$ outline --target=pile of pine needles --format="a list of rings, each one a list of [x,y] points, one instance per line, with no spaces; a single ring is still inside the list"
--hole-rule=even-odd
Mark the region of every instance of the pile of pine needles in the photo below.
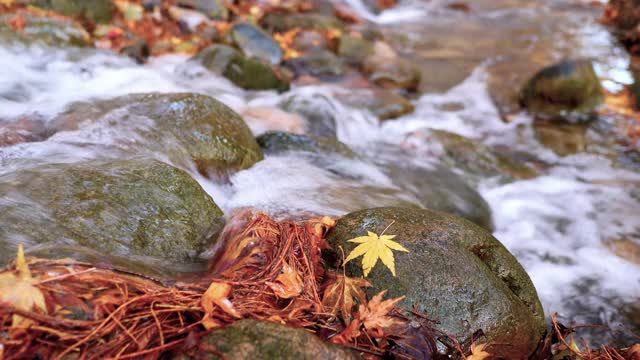
[[[165,355],[199,351],[199,339],[208,332],[244,318],[267,320],[307,329],[326,340],[352,348],[369,358],[392,357],[403,359],[413,358],[486,359],[492,346],[480,346],[476,343],[460,344],[435,328],[437,324],[416,311],[403,311],[396,306],[402,298],[383,300],[384,292],[368,300],[364,290],[370,284],[364,279],[347,278],[343,273],[326,270],[321,257],[322,250],[328,248],[325,236],[335,222],[328,218],[301,221],[275,221],[265,215],[246,212],[233,218],[226,228],[212,259],[209,271],[194,282],[168,284],[162,281],[126,271],[65,259],[59,260],[27,259],[20,253],[15,262],[0,274],[0,359],[41,358],[46,359],[70,356],[80,359],[119,358],[155,359]],[[633,348],[618,351],[608,348],[578,353],[565,338],[572,331],[554,322],[554,329],[539,350],[537,359],[547,358],[565,348],[571,356],[579,356],[583,359],[633,359]],[[436,342],[446,345],[446,355],[437,349]]]

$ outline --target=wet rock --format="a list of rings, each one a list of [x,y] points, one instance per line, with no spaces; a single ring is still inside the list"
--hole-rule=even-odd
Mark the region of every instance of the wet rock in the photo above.
[[[351,107],[363,109],[367,109],[380,120],[387,120],[396,118],[414,111],[414,106],[409,100],[402,96],[387,90],[381,89],[375,89],[371,91],[361,92],[353,92],[350,94],[345,94],[340,100]]]
[[[150,50],[145,40],[139,40],[134,43],[130,45],[126,46],[121,49],[121,53],[131,58],[136,61],[136,63],[140,64],[144,64],[150,56]]]
[[[168,10],[169,14],[174,20],[178,22],[182,31],[188,33],[195,32],[201,24],[208,24],[208,17],[201,12],[194,10],[187,9],[176,6],[171,6]]]
[[[73,104],[53,121],[54,127],[61,130],[76,130],[80,125],[98,121],[110,122],[124,119],[141,138],[135,144],[150,150],[155,150],[171,156],[173,147],[178,146],[186,151],[187,155],[194,161],[203,174],[222,175],[252,166],[255,162],[262,159],[262,153],[251,132],[240,116],[222,103],[208,96],[189,93],[174,93],[165,94],[152,93],[126,95],[107,100],[77,103]]]
[[[34,114],[32,115],[27,115],[8,121],[4,121],[0,119],[0,147],[8,146],[26,142],[42,141],[50,135],[49,130],[43,117]]]
[[[332,52],[324,49],[313,49],[306,52],[301,56],[287,61],[286,64],[296,75],[309,75],[326,80],[343,75],[345,71],[343,62]]]
[[[295,328],[268,321],[246,319],[238,321],[222,329],[216,330],[202,338],[201,343],[207,346],[200,346],[193,352],[193,357],[188,355],[179,355],[177,359],[185,360],[192,359],[226,359],[249,360],[260,359],[264,360],[335,359],[360,359],[357,353],[332,343],[326,342],[315,335],[301,328]],[[206,348],[215,349],[216,353],[207,352]]]
[[[222,0],[180,0],[176,3],[180,6],[188,7],[198,11],[206,15],[211,19],[216,20],[227,20],[229,16],[229,13]]]
[[[214,241],[224,222],[222,212],[199,184],[186,173],[169,165],[153,160],[97,160],[68,164],[52,164],[23,169],[0,176],[0,246],[0,264],[5,264],[9,261],[17,243],[22,243],[29,249],[37,244],[50,247],[47,256],[53,258],[66,255],[56,252],[57,246],[80,245],[108,256],[125,259],[163,259],[168,261],[167,265],[193,260]]]
[[[16,42],[29,44],[36,43],[45,45],[62,47],[71,46],[81,47],[90,45],[90,36],[80,25],[73,21],[56,17],[42,16],[35,15],[22,12],[18,12],[13,14],[0,15],[0,43],[12,42]],[[14,27],[23,22],[24,27],[18,32]]]
[[[305,120],[305,133],[312,136],[331,138],[336,138],[336,119],[335,108],[327,97],[320,95],[309,97],[294,95],[283,100],[279,105],[283,110],[301,115]]]
[[[344,30],[344,24],[334,16],[315,13],[276,14],[275,12],[264,16],[261,20],[261,25],[271,32],[284,32],[295,28],[316,30],[321,31],[337,30],[342,31]]]
[[[293,46],[294,48],[303,52],[308,51],[312,49],[326,49],[328,46],[327,40],[320,32],[312,30],[305,30],[298,33],[294,39]]]
[[[257,141],[265,154],[278,154],[293,151],[299,151],[321,154],[333,153],[343,157],[350,158],[356,157],[355,153],[346,145],[334,139],[326,138],[320,138],[311,136],[275,131],[271,131],[257,137]]]
[[[284,111],[278,108],[272,107],[247,107],[242,110],[241,114],[255,135],[259,135],[269,131],[283,131],[298,134],[304,134],[306,120],[301,116],[297,114]]]
[[[597,108],[603,101],[602,88],[591,63],[585,60],[566,60],[543,69],[533,76],[523,88],[520,95],[520,103],[530,112],[542,119],[567,121],[571,123],[584,122],[593,119]]]
[[[488,341],[510,345],[496,348],[494,355],[509,358],[527,358],[536,348],[546,329],[543,311],[532,282],[520,264],[490,233],[470,222],[455,216],[435,211],[400,208],[378,208],[359,211],[343,216],[327,239],[334,250],[341,246],[348,255],[357,245],[346,240],[365,235],[370,231],[380,235],[386,228],[386,235],[397,235],[394,239],[410,252],[394,251],[396,277],[379,261],[367,276],[373,287],[366,290],[370,297],[383,290],[388,290],[387,297],[407,296],[400,304],[406,309],[411,310],[414,304],[431,319],[438,320],[440,329],[462,341],[467,341],[476,330],[483,329]],[[363,276],[360,258],[346,264],[347,276],[358,277]],[[336,252],[326,252],[325,258],[331,266],[340,266],[341,259]]]
[[[499,176],[506,180],[515,179],[525,179],[534,177],[538,174],[538,170],[531,164],[520,159],[517,161],[511,158],[508,153],[495,151],[479,141],[467,138],[457,134],[440,130],[430,130],[429,138],[442,145],[443,154],[442,159],[449,165],[453,167],[458,168],[471,175],[476,175],[480,178]]]
[[[416,90],[419,85],[421,77],[421,72],[416,66],[398,56],[393,49],[383,42],[377,41],[374,45],[373,54],[366,59],[363,65],[363,70],[369,77],[370,81],[380,86],[387,88],[400,88],[410,90]]]
[[[364,0],[363,2],[366,7],[375,14],[378,14],[384,10],[392,7],[396,5],[396,0]]]
[[[246,57],[233,48],[225,45],[212,45],[200,51],[192,60],[200,62],[204,66],[211,71],[226,77],[236,85],[248,90],[267,90],[274,89],[280,91],[285,91],[289,89],[289,82],[282,73],[275,70],[272,66],[257,59]]]
[[[341,37],[337,52],[340,57],[344,59],[350,64],[358,66],[362,65],[367,58],[373,54],[373,45],[368,41],[362,38],[362,35],[358,36],[350,34],[346,34]]]
[[[258,58],[275,65],[279,64],[281,62],[283,55],[281,48],[271,37],[271,36],[255,26],[251,24],[242,22],[234,25],[229,32],[232,42],[241,49],[246,56]]]
[[[37,6],[55,11],[56,12],[71,17],[93,23],[106,23],[110,22],[113,16],[114,7],[111,0],[35,0],[31,2]]]

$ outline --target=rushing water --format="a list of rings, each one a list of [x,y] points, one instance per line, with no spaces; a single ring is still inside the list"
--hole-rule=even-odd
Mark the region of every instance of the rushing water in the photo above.
[[[347,1],[365,18],[382,24],[388,37],[396,37],[406,55],[422,65],[424,73],[423,95],[415,99],[416,111],[397,120],[379,123],[370,113],[343,104],[338,99],[347,89],[334,85],[304,86],[280,95],[270,92],[248,93],[192,64],[185,65],[185,56],[168,56],[152,60],[142,67],[123,57],[95,50],[57,50],[38,48],[0,47],[0,121],[11,121],[24,114],[36,114],[45,119],[53,116],[71,102],[91,98],[103,98],[135,92],[201,92],[215,97],[239,112],[248,107],[273,106],[292,94],[310,98],[325,95],[338,121],[338,138],[363,154],[388,146],[409,145],[422,156],[412,160],[428,168],[437,162],[438,148],[420,139],[421,130],[432,128],[454,132],[490,145],[530,154],[548,165],[536,178],[505,183],[489,177],[474,182],[492,208],[495,236],[509,248],[529,272],[548,314],[555,312],[576,321],[617,326],[618,321],[639,329],[640,265],[615,254],[606,243],[618,240],[640,243],[640,174],[612,163],[611,157],[584,153],[561,157],[539,143],[533,135],[532,119],[522,113],[511,113],[509,124],[503,121],[500,113],[512,109],[509,97],[526,77],[542,65],[567,56],[592,57],[607,88],[615,90],[632,81],[626,69],[629,59],[594,18],[602,10],[586,1],[472,1],[470,14],[448,10],[442,1],[408,1],[378,15],[370,14],[358,0]],[[373,165],[339,158],[329,159],[331,166],[301,155],[270,156],[252,168],[235,174],[226,186],[213,183],[194,172],[195,166],[186,161],[173,164],[191,172],[224,210],[250,205],[275,214],[288,213],[343,214],[349,207],[340,189],[370,207],[394,196],[391,178]],[[109,122],[108,126],[100,123],[56,134],[45,142],[24,143],[0,149],[0,174],[34,163],[52,161],[61,162],[101,156],[119,157],[135,141],[128,123]],[[148,155],[167,161],[165,153],[152,153]],[[601,333],[594,338],[603,341],[610,338]],[[407,194],[403,201],[417,202]]]

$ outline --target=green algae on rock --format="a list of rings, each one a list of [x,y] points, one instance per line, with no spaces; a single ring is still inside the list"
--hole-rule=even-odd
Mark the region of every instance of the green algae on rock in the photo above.
[[[394,252],[396,277],[382,264],[377,264],[366,279],[373,285],[366,290],[369,297],[383,290],[388,290],[387,297],[407,296],[400,304],[407,310],[413,309],[414,304],[430,318],[440,322],[439,329],[454,336],[460,341],[467,341],[475,331],[482,329],[489,341],[510,346],[501,348],[497,346],[495,355],[510,358],[527,358],[536,348],[546,329],[544,314],[535,289],[524,269],[502,244],[485,230],[470,222],[456,216],[436,211],[401,208],[376,208],[353,212],[340,219],[328,237],[329,244],[333,247],[333,251],[327,251],[324,256],[330,266],[341,268],[342,259],[338,249],[342,248],[347,255],[358,245],[347,240],[366,235],[368,231],[378,234],[396,235],[395,240],[410,252]],[[348,262],[345,268],[347,276],[359,277],[364,274],[359,260]]]
[[[181,146],[203,174],[217,176],[247,168],[262,159],[262,153],[246,123],[239,115],[225,105],[209,96],[191,93],[171,93],[165,94],[149,93],[126,95],[107,100],[77,103],[73,104],[53,121],[53,126],[59,130],[70,130],[78,128],[80,123],[94,121],[112,115],[117,112],[126,114],[129,122],[144,122],[144,119],[151,119],[154,125],[134,127],[143,140],[141,145],[149,150],[158,149],[166,153],[173,146]]]
[[[520,94],[520,103],[530,112],[543,119],[554,120],[563,120],[571,123],[584,122],[593,119],[595,111],[604,100],[602,87],[590,61],[582,60],[566,60],[557,64],[544,68],[534,75],[523,88]]]
[[[339,360],[360,359],[359,355],[349,349],[324,341],[315,335],[304,329],[292,327],[269,321],[246,319],[231,324],[226,327],[212,332],[202,338],[201,343],[206,345],[205,349],[214,349],[215,353],[204,350],[197,350],[198,359],[209,359],[264,360],[299,360],[332,359]],[[187,355],[178,355],[178,359],[185,360],[194,359]]]
[[[0,240],[0,263],[5,264],[14,252],[14,241],[24,243],[27,249],[37,244],[49,245],[48,257],[57,257],[56,245],[79,245],[109,256],[125,258],[134,257],[146,257],[178,262],[196,259],[198,255],[214,242],[224,223],[222,212],[210,197],[193,178],[181,170],[158,161],[147,159],[128,160],[95,160],[76,163],[42,165],[23,169],[0,176]]]
[[[200,51],[192,60],[200,62],[204,67],[213,72],[223,76],[232,81],[235,85],[248,90],[268,90],[272,89],[280,91],[285,91],[289,89],[289,82],[282,73],[277,71],[270,65],[254,58],[248,58],[235,49],[229,46],[216,44],[208,47]]]
[[[257,142],[266,154],[275,154],[293,151],[311,152],[321,154],[331,153],[348,158],[353,158],[357,156],[348,146],[334,139],[328,138],[322,138],[311,136],[278,131],[269,131],[257,137]]]
[[[12,14],[0,15],[0,43],[11,43],[38,44],[56,47],[82,47],[90,45],[90,35],[79,24],[72,20],[59,17],[43,16],[19,12]],[[8,25],[11,20],[15,16],[20,16],[25,18],[25,27],[18,31]]]

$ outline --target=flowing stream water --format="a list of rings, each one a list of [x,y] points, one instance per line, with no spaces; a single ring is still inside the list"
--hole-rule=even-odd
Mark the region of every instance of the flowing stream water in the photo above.
[[[422,95],[414,99],[415,112],[381,124],[368,111],[344,105],[338,98],[353,90],[331,84],[296,87],[283,95],[272,92],[246,92],[192,64],[185,64],[187,57],[174,55],[154,59],[142,67],[123,57],[104,51],[10,46],[0,47],[0,121],[10,122],[27,113],[50,118],[74,101],[140,92],[196,92],[211,95],[239,112],[249,106],[272,106],[293,94],[315,100],[320,94],[330,100],[325,106],[337,116],[337,137],[361,154],[379,153],[386,148],[409,146],[421,155],[410,160],[428,168],[438,163],[440,149],[421,137],[425,129],[442,129],[478,140],[490,146],[531,155],[546,165],[536,178],[504,182],[489,176],[471,181],[491,206],[495,236],[517,257],[532,278],[547,314],[558,312],[564,318],[583,323],[608,325],[617,330],[619,322],[638,331],[640,324],[640,264],[615,253],[607,243],[624,240],[637,248],[640,243],[640,175],[637,165],[620,165],[608,154],[617,150],[600,144],[594,150],[560,157],[535,138],[531,119],[526,113],[512,112],[513,104],[509,97],[536,69],[566,57],[591,57],[606,88],[615,91],[632,82],[628,57],[597,19],[603,8],[590,1],[479,0],[470,2],[471,12],[449,10],[443,1],[401,1],[397,7],[374,16],[359,0],[347,1],[364,18],[379,24],[387,37],[396,39],[404,55],[419,64],[423,70]],[[373,165],[339,158],[325,160],[332,166],[319,166],[316,160],[299,155],[270,156],[251,168],[233,175],[226,186],[214,183],[199,175],[188,160],[173,164],[190,172],[225,211],[249,205],[274,214],[305,213],[343,215],[354,197],[365,206],[373,206],[387,195],[374,193],[377,188],[394,188],[389,176]],[[0,174],[41,162],[68,162],[97,157],[118,157],[136,142],[126,122],[113,121],[58,133],[46,141],[18,144],[0,149]],[[608,341],[612,334],[604,331],[593,334],[594,340]],[[157,152],[148,155],[167,161],[166,153]],[[391,155],[378,159],[383,162],[400,161]],[[349,180],[334,175],[338,172],[350,174]],[[510,122],[503,121],[504,112],[509,113]],[[608,125],[616,119],[598,119]],[[408,195],[405,201],[416,202]]]

